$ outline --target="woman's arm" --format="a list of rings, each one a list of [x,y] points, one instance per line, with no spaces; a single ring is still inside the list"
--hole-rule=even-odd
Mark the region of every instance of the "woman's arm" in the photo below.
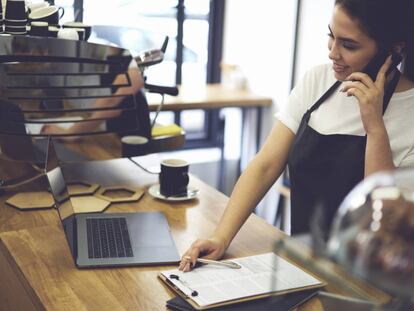
[[[393,161],[392,153],[389,140],[388,134],[386,130],[385,125],[379,127],[377,131],[367,134],[367,140],[365,152],[365,176],[367,176],[380,171],[389,171],[395,168]]]
[[[352,73],[347,79],[347,81],[342,91],[347,93],[348,96],[354,96],[358,99],[360,110],[361,118],[367,135],[367,139],[365,153],[365,177],[378,171],[391,170],[395,168],[393,161],[389,138],[385,126],[383,118],[383,103],[384,91],[387,80],[386,73],[391,64],[391,58],[389,56],[378,72],[375,82],[367,74],[359,72]]]
[[[294,135],[283,123],[277,121],[263,147],[248,166],[237,182],[232,193],[226,209],[220,222],[213,236],[221,238],[228,246],[242,225],[269,189],[279,177],[285,168],[288,154]]]
[[[220,258],[234,237],[253,210],[269,189],[281,174],[285,168],[289,151],[294,138],[292,131],[279,121],[277,121],[263,147],[240,177],[236,184],[224,213],[210,240],[197,240],[183,256],[183,260],[180,265],[180,269],[187,271],[191,269],[190,262],[194,265],[201,252],[205,258],[216,259]]]

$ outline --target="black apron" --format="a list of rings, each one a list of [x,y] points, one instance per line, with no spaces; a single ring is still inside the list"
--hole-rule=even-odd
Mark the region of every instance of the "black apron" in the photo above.
[[[317,209],[319,212],[321,231],[326,235],[340,203],[356,184],[364,178],[366,136],[345,135],[341,134],[323,135],[311,128],[308,124],[311,114],[337,89],[341,82],[337,80],[304,115],[302,119],[288,156],[288,166],[291,189],[291,234],[301,233],[310,231],[310,223]],[[400,74],[398,70],[387,87],[384,96],[383,115],[399,81]]]

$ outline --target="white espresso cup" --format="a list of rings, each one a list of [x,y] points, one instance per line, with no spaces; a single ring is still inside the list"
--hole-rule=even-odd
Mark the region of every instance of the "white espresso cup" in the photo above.
[[[34,11],[34,10],[42,8],[47,7],[50,5],[48,2],[34,2],[36,3],[31,3],[27,4],[27,7],[29,11],[29,13]]]
[[[79,40],[79,36],[77,31],[75,29],[63,28],[59,30],[57,34],[57,38],[71,40]]]

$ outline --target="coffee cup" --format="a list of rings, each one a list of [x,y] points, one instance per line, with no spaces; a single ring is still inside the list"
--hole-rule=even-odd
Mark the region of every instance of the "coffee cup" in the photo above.
[[[166,159],[161,162],[161,170],[159,175],[160,193],[165,197],[185,195],[187,194],[187,188],[189,181],[189,177],[188,173],[189,167],[189,163],[183,160],[177,159]]]
[[[29,35],[34,36],[39,36],[46,37],[49,35],[49,31],[48,27],[49,27],[47,22],[39,21],[35,21],[37,22],[32,22],[31,25],[29,33]]]
[[[69,28],[75,30],[78,34],[79,41],[80,39],[81,41],[84,40],[85,36],[85,30],[81,28]]]
[[[16,21],[27,21],[27,17],[25,8],[25,4],[24,0],[8,0],[7,3],[5,15],[5,19],[7,20]]]
[[[25,35],[27,32],[26,26],[8,26],[6,22],[5,29],[5,33],[15,35]]]
[[[63,28],[75,28],[79,29],[80,28],[85,30],[84,34],[84,38],[83,40],[87,41],[89,38],[91,34],[92,28],[90,25],[85,24],[81,22],[67,22],[63,24]]]
[[[27,20],[10,20],[6,19],[5,21],[5,25],[7,26],[16,27],[26,27],[27,23]]]
[[[44,7],[36,9],[29,14],[28,17],[31,22],[36,21],[44,21],[49,23],[49,25],[58,25],[59,23],[60,18],[63,17],[64,13],[64,8],[55,6],[46,6],[48,7]]]
[[[55,26],[49,26],[48,29],[48,36],[50,37],[57,38],[58,33],[60,29],[61,28],[59,28]]]
[[[71,40],[79,40],[79,36],[76,30],[72,29],[63,29],[63,28],[59,30],[57,34],[57,38]]]
[[[27,4],[28,13],[30,14],[32,12],[37,9],[38,9],[50,6],[49,2],[34,2],[36,3],[31,3]]]
[[[146,137],[134,135],[128,135],[130,136],[125,136],[121,138],[122,146],[122,156],[125,157],[130,157],[144,155],[148,153],[148,140]]]

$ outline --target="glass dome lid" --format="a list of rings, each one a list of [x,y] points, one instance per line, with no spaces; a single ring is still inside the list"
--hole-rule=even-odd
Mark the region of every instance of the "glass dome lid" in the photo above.
[[[342,203],[335,217],[328,243],[328,252],[331,258],[340,264],[350,273],[368,281],[385,290],[399,297],[404,297],[409,300],[414,294],[414,169],[400,169],[392,172],[378,173],[370,176],[357,185],[348,195]]]

